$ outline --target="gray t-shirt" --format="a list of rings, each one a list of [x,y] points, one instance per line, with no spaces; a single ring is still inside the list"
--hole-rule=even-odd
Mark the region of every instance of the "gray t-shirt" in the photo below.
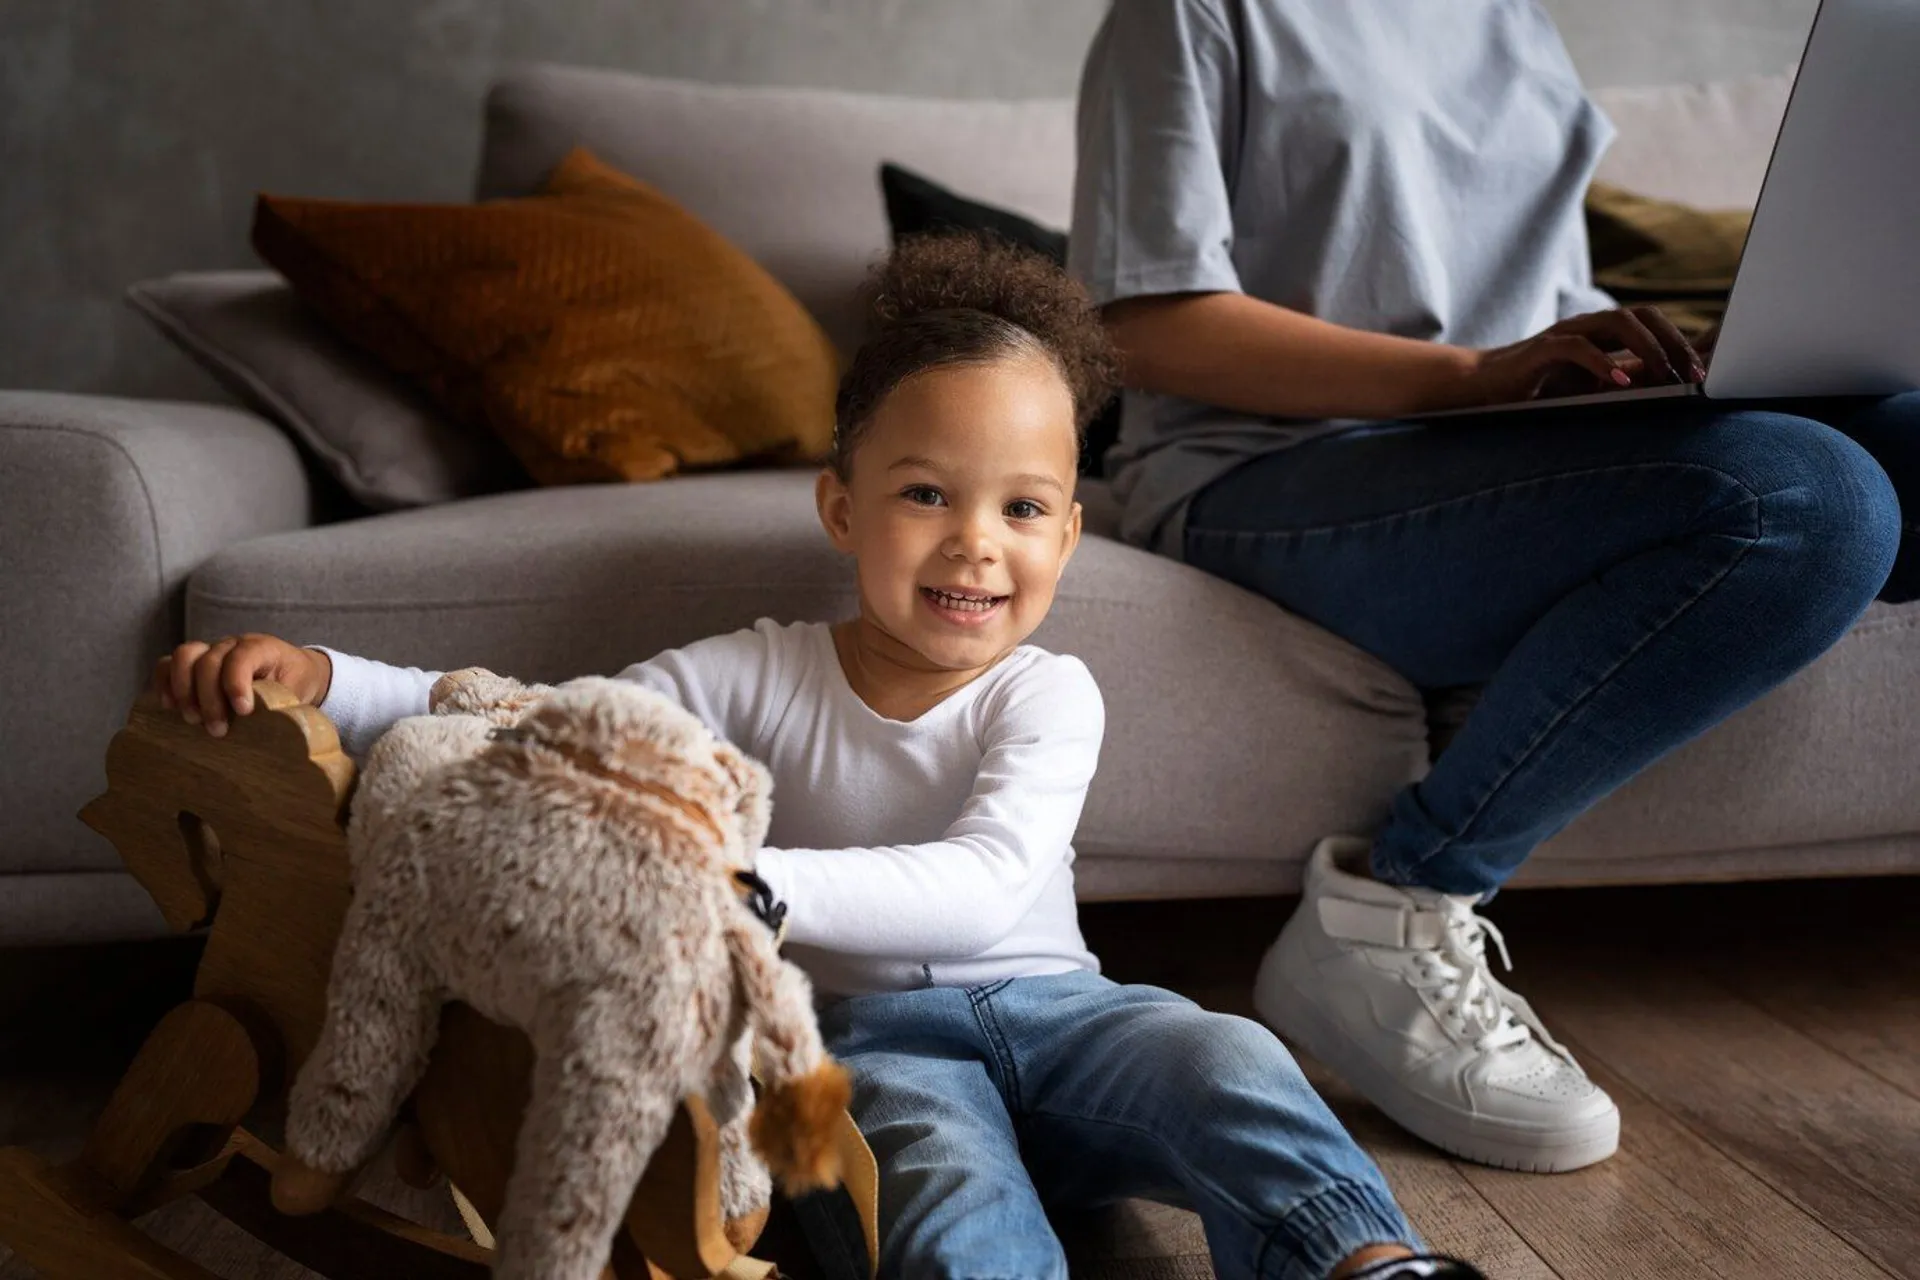
[[[1161,293],[1237,291],[1350,327],[1474,346],[1510,343],[1572,315],[1613,305],[1592,283],[1581,200],[1613,127],[1587,98],[1558,33],[1534,0],[1116,0],[1088,55],[1079,102],[1077,174],[1069,267],[1099,303]],[[1109,457],[1128,539],[1178,554],[1184,507],[1196,492],[1240,463],[1342,425],[1258,418],[1176,398],[1127,392],[1119,444]]]

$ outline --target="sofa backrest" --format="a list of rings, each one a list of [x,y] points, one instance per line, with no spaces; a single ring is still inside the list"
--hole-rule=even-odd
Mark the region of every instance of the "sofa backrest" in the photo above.
[[[1742,78],[1708,84],[1610,88],[1596,91],[1593,97],[1614,121],[1619,134],[1600,164],[1597,178],[1639,192],[1708,209],[1751,207],[1760,190],[1792,84],[1792,71],[1774,75]]]
[[[844,350],[856,345],[862,329],[855,289],[870,263],[887,249],[889,235],[877,175],[881,160],[893,160],[976,198],[1014,209],[1052,226],[1065,227],[1069,216],[1073,147],[1072,105],[1064,100],[1016,102],[938,100],[802,89],[722,86],[595,70],[532,65],[504,77],[489,94],[478,193],[482,198],[532,192],[572,145],[585,145],[609,163],[661,189],[732,240],[789,288]]]
[[[478,193],[482,198],[532,192],[571,147],[584,144],[612,164],[660,188],[726,235],[781,280],[815,315],[836,343],[849,350],[861,333],[855,287],[889,240],[876,170],[884,159],[898,162],[973,198],[1011,208],[1057,228],[1069,223],[1074,148],[1072,103],[1066,99],[1017,102],[928,99],[810,89],[723,86],[601,70],[532,65],[505,75],[489,94]],[[1758,190],[1790,82],[1785,75],[1708,86],[1608,89],[1594,95],[1620,127],[1620,138],[1602,166],[1601,178],[1650,194],[1716,208],[1750,204]]]

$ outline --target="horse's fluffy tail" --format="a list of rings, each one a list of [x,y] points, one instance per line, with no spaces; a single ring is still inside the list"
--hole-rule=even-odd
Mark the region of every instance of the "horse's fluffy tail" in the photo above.
[[[802,973],[777,955],[772,936],[757,920],[735,922],[728,934],[729,951],[756,1037],[756,1057],[763,1088],[748,1127],[753,1146],[789,1195],[839,1184],[842,1170],[836,1135],[852,1089],[847,1073],[827,1056],[815,1020],[810,987]]]

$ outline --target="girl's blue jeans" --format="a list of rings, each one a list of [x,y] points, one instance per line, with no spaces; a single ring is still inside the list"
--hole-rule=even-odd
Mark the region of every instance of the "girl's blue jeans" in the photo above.
[[[819,1016],[827,1045],[855,1080],[851,1112],[879,1162],[880,1276],[888,1280],[1066,1280],[1068,1267],[1048,1217],[1136,1196],[1191,1206],[1201,1218],[1221,1280],[1323,1280],[1339,1262],[1370,1243],[1415,1243],[1414,1235],[1375,1167],[1304,1079],[1285,1047],[1268,1030],[1246,1019],[1205,1011],[1184,998],[1156,988],[1118,985],[1092,972],[1076,972],[961,988],[933,988],[853,998],[826,1007]],[[865,1280],[865,1249],[845,1195],[823,1192],[794,1203],[819,1260],[835,1280]]]
[[[1494,891],[1535,847],[1637,772],[1783,681],[1839,640],[1872,601],[1920,598],[1920,392],[1883,399],[1789,403],[1789,408],[1719,408],[1683,402],[1515,413],[1477,419],[1353,427],[1244,464],[1202,491],[1190,505],[1183,545],[1187,562],[1253,590],[1378,656],[1423,689],[1484,685],[1478,705],[1425,779],[1401,792],[1373,846],[1373,872],[1383,880],[1475,895]]]

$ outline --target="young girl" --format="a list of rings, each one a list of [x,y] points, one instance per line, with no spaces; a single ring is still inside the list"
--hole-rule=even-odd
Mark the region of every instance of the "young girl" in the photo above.
[[[1023,643],[1044,618],[1081,531],[1074,481],[1079,431],[1107,393],[1111,355],[1084,294],[1045,262],[1004,247],[946,238],[903,247],[877,275],[877,333],[856,355],[838,394],[836,451],[817,482],[818,513],[831,541],[856,561],[859,613],[838,625],[761,623],[641,662],[622,675],[674,697],[774,773],[774,821],[757,869],[789,907],[789,954],[814,980],[826,1043],[855,1078],[853,1113],[879,1161],[882,1277],[1065,1277],[1067,1266],[1047,1213],[1139,1195],[1186,1202],[1201,1214],[1220,1276],[1273,1278],[1473,1276],[1464,1265],[1412,1256],[1414,1235],[1373,1164],[1342,1130],[1271,1032],[1160,990],[1103,980],[1077,926],[1071,843],[1104,732],[1101,695],[1082,663]],[[254,680],[275,679],[324,709],[357,754],[399,717],[424,713],[435,674],[249,635],[181,646],[157,671],[161,696],[218,735],[231,714],[249,714]]]

